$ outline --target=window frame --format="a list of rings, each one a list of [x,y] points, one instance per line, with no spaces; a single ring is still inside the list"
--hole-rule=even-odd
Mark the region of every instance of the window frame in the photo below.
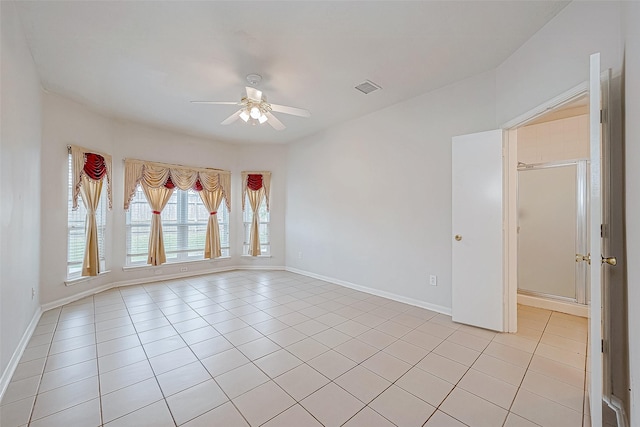
[[[68,155],[68,179],[67,188],[68,192],[67,231],[67,248],[66,281],[76,280],[87,276],[82,276],[82,267],[84,260],[86,245],[86,222],[87,212],[81,194],[78,195],[78,208],[73,211],[73,194],[74,190],[73,181],[73,158],[71,152]],[[108,200],[107,191],[104,185],[96,212],[96,222],[98,234],[98,250],[100,266],[99,268],[100,272],[106,272],[106,238],[108,227],[108,219],[107,210]],[[74,240],[81,240],[80,244],[82,256],[79,260],[70,260],[72,251],[71,247],[72,243],[72,236],[74,236]],[[75,249],[72,253],[77,253]]]
[[[205,239],[209,213],[206,209],[198,193],[194,190],[185,191],[176,188],[161,215],[167,261],[162,265],[188,262],[207,261],[215,260],[204,258],[204,238],[201,246],[174,250],[167,248],[166,244],[168,235],[167,230],[172,234],[175,227],[176,242],[188,242],[191,236],[190,230],[194,227],[199,227]],[[147,262],[148,254],[148,237],[151,226],[151,209],[146,200],[140,184],[137,185],[135,194],[125,215],[125,268],[150,266]],[[230,222],[229,213],[223,198],[217,215],[220,231],[220,239],[222,256],[214,259],[230,258]],[[134,228],[147,229],[140,234],[147,237],[143,239],[143,247],[147,250],[133,253],[132,248],[132,234]],[[142,205],[148,220],[132,222],[132,211],[136,209],[135,205]],[[189,220],[190,205],[195,198],[195,210],[202,209],[206,214],[206,219],[198,219],[197,211],[195,219]],[[175,199],[175,220],[167,217],[172,214],[170,206]],[[136,261],[132,261],[133,258],[141,258]],[[197,255],[192,254],[197,251]]]

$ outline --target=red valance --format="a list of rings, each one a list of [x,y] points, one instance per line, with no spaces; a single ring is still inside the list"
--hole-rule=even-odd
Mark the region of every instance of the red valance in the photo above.
[[[249,174],[248,177],[247,182],[247,186],[250,190],[255,191],[260,190],[263,186],[263,178],[262,174]]]
[[[112,157],[108,154],[95,152],[94,150],[74,145],[67,146],[72,159],[73,194],[72,207],[75,210],[78,206],[78,197],[80,193],[80,188],[84,177],[92,181],[100,181],[106,178],[106,187],[108,204],[108,208],[111,209],[112,203],[111,175],[112,161]]]
[[[171,179],[171,177],[169,176],[164,186],[168,189],[172,189],[176,187],[175,186]]]
[[[92,153],[85,153],[85,161],[83,171],[90,179],[95,180],[100,180],[107,174],[107,169],[104,157],[98,154]]]

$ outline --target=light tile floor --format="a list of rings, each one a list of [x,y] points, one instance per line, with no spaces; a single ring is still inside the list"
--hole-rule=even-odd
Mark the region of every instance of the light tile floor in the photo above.
[[[181,426],[404,426],[575,426],[590,425],[585,404],[586,319],[522,306],[519,310],[519,333],[501,334],[454,323],[448,316],[288,272],[237,271],[110,290],[43,314],[0,405],[1,427]]]

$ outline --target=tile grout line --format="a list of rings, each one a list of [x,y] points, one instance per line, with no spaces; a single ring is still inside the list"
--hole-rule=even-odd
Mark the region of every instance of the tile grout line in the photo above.
[[[46,366],[48,361],[49,355],[54,338],[57,331],[58,325],[60,321],[60,317],[62,313],[62,309],[61,308],[58,314],[57,319],[51,340],[49,344],[49,348],[47,351],[47,355],[44,357],[45,361],[40,374],[40,378],[34,399],[29,416],[28,420],[27,425],[31,424],[37,402],[45,372]],[[54,414],[50,414],[46,416],[53,415]]]
[[[529,371],[530,366],[536,351],[540,343],[551,318],[553,311],[551,311],[548,316],[541,334],[532,353],[526,368],[523,376],[518,386],[515,394],[508,409],[508,413],[512,412],[511,410],[516,399],[522,387],[522,385],[526,376]],[[538,424],[533,421],[523,417],[517,414],[515,414],[535,424]],[[506,419],[504,420],[503,427],[506,423]]]
[[[389,381],[389,385],[386,387],[372,399],[359,410],[352,414],[345,422],[346,423],[366,408],[368,407],[376,413],[386,419],[386,417],[378,412],[370,406],[370,403],[376,400],[379,396],[385,392],[393,385],[403,390],[407,393],[417,398],[421,401],[433,407],[430,403],[425,401],[411,392],[397,385],[397,383],[406,373],[415,368],[422,369],[416,366],[423,361],[427,357],[431,354],[439,354],[434,352],[437,348],[445,342],[448,342],[458,344],[454,341],[449,341],[450,337],[457,332],[470,333],[459,327],[457,328],[449,328],[449,326],[443,323],[432,320],[440,315],[435,314],[426,320],[418,316],[413,316],[421,321],[415,326],[411,326],[402,322],[394,321],[395,318],[404,314],[411,315],[411,313],[407,313],[412,309],[410,307],[403,310],[397,310],[390,308],[386,309],[396,313],[389,317],[389,312],[386,312],[385,315],[377,315],[382,321],[372,328],[354,319],[355,318],[368,314],[376,316],[375,311],[379,309],[383,309],[392,303],[379,304],[367,301],[375,297],[369,296],[364,298],[356,299],[347,304],[344,304],[337,301],[345,298],[349,298],[352,292],[337,292],[337,290],[333,288],[329,288],[323,292],[313,293],[312,294],[298,297],[296,296],[294,300],[290,301],[285,298],[294,294],[305,291],[302,287],[311,285],[315,288],[320,287],[312,281],[300,283],[292,279],[291,280],[279,281],[276,277],[276,279],[267,280],[267,282],[274,282],[271,284],[275,285],[275,293],[268,293],[270,296],[275,295],[276,299],[272,299],[259,291],[261,290],[255,287],[260,286],[271,287],[270,283],[264,283],[256,279],[254,275],[247,275],[242,278],[232,279],[221,288],[225,293],[224,295],[234,296],[233,297],[221,303],[215,300],[215,296],[210,293],[205,293],[204,289],[208,289],[211,286],[220,286],[212,282],[207,282],[207,285],[199,283],[196,284],[192,283],[188,280],[182,280],[167,284],[162,281],[155,284],[162,284],[164,289],[172,293],[175,298],[159,300],[161,302],[165,302],[179,299],[180,303],[163,307],[162,308],[154,298],[159,298],[162,294],[153,295],[148,288],[150,286],[140,286],[140,289],[144,290],[145,295],[150,298],[156,309],[158,309],[162,315],[162,317],[157,317],[163,319],[169,323],[172,327],[172,328],[181,339],[184,344],[200,363],[201,366],[208,372],[207,368],[204,365],[201,358],[197,356],[191,346],[207,340],[198,341],[191,344],[187,343],[182,335],[183,335],[176,327],[177,324],[190,321],[190,319],[174,322],[170,321],[168,316],[181,313],[191,310],[198,315],[192,319],[201,319],[205,321],[207,326],[202,326],[202,328],[210,327],[214,329],[218,335],[225,339],[230,344],[232,348],[245,355],[239,347],[243,345],[256,341],[252,340],[237,345],[227,339],[225,335],[240,329],[236,329],[227,333],[221,333],[215,328],[215,324],[222,323],[231,319],[226,320],[213,324],[203,318],[206,316],[197,311],[202,308],[217,305],[218,305],[224,309],[219,312],[226,312],[233,316],[233,319],[239,319],[247,324],[243,327],[241,329],[248,327],[258,331],[260,335],[260,337],[256,339],[266,338],[272,342],[274,341],[268,336],[278,332],[276,331],[268,335],[255,328],[255,325],[272,320],[279,320],[280,317],[288,315],[287,314],[277,315],[272,315],[266,310],[278,307],[283,307],[291,310],[291,314],[296,313],[308,317],[308,319],[300,322],[290,324],[285,322],[286,328],[282,330],[294,330],[305,336],[303,338],[287,345],[285,348],[276,342],[275,344],[278,346],[279,350],[285,350],[288,354],[292,354],[288,347],[309,338],[316,341],[318,340],[312,337],[326,331],[332,330],[345,335],[349,338],[342,343],[332,346],[328,346],[327,350],[306,361],[301,359],[301,364],[294,367],[283,372],[279,373],[277,377],[272,378],[259,366],[255,362],[255,361],[268,356],[273,353],[273,352],[262,355],[256,359],[249,359],[246,365],[250,362],[254,366],[258,368],[262,372],[269,378],[267,382],[274,382],[276,386],[283,390],[285,394],[291,397],[295,403],[277,414],[273,415],[269,420],[263,421],[266,423],[290,409],[294,406],[299,404],[309,415],[315,419],[318,419],[306,409],[300,402],[305,399],[317,391],[317,390],[299,400],[293,397],[276,382],[275,379],[294,369],[299,366],[306,366],[318,373],[329,380],[329,382],[318,389],[318,390],[332,383],[336,386],[343,390],[351,396],[358,400],[358,402],[363,402],[350,392],[339,385],[339,384],[334,381],[364,363],[368,360],[382,352],[386,355],[407,364],[410,367],[398,378],[393,381]],[[405,336],[416,330],[427,323],[435,324],[442,327],[446,327],[452,330],[445,339],[435,335],[432,335],[428,332],[424,332],[420,330],[420,332],[425,333],[430,336],[434,337],[441,341],[434,348],[430,350],[415,363],[408,362],[405,360],[385,351],[391,346],[400,341],[402,341],[410,345],[415,345],[410,342],[402,340]],[[382,334],[386,334],[393,338],[393,341],[380,348],[376,346],[372,346],[377,350],[365,359],[359,362],[357,362],[336,349],[345,342],[356,340],[367,345],[369,344],[359,339],[360,336],[369,331],[375,331]],[[332,350],[355,363],[355,365],[339,375],[333,380],[326,377],[325,375],[318,371],[312,366],[308,364],[309,361],[326,353]],[[296,326],[301,324],[310,320],[314,320],[318,322],[316,319],[319,316],[308,316],[303,312],[304,310],[313,307],[318,307],[328,312],[324,314],[334,313],[333,314],[343,317],[345,320],[335,324],[329,324],[322,322],[321,323],[328,328],[310,335],[296,328]],[[453,386],[453,387],[435,408],[434,412],[428,417],[425,423],[427,423],[439,409],[444,402],[457,387],[458,389],[458,385],[468,372],[471,370],[478,359],[492,342],[498,342],[494,339],[499,335],[494,335],[479,353],[466,369],[458,381]],[[146,349],[139,336],[140,332],[137,331],[135,324],[141,322],[133,322],[131,311],[131,307],[125,301],[126,296],[120,292],[120,288],[118,288],[118,292],[128,316],[128,318],[135,332],[138,341],[146,357],[146,361],[150,364],[150,359]],[[336,328],[349,321],[352,321],[360,324],[368,328],[365,332],[360,333],[354,336],[350,334],[347,334]],[[401,333],[397,332],[392,334],[387,333],[386,330],[381,330],[377,328],[389,322],[393,322],[406,327],[411,328],[407,331]],[[292,308],[288,305],[301,301],[307,302],[306,299],[315,297],[316,296],[327,299],[326,301],[318,303],[314,303],[307,307],[297,308]],[[92,295],[93,317],[94,321],[93,326],[95,336],[93,345],[95,346],[97,351],[98,332],[97,328],[98,324],[97,319],[98,315],[96,307],[97,301]],[[244,317],[249,316],[254,313],[264,313],[270,317],[269,319],[259,322],[249,323],[241,318]],[[550,323],[551,317],[553,315],[549,315],[542,333],[538,339],[534,350],[527,366],[525,369],[525,376],[528,371],[536,351],[544,336],[544,332]],[[151,366],[154,377],[162,395],[164,401],[168,408],[174,423],[177,425],[175,418],[168,404],[167,398],[159,383],[158,376],[152,366]],[[214,381],[214,382],[222,391],[229,402],[231,402],[236,411],[247,421],[244,414],[238,408],[233,401],[220,385],[216,379],[209,371],[210,376]],[[56,321],[56,325],[49,344],[47,355],[45,358],[45,366],[48,361],[53,343],[53,338],[58,329],[61,316],[62,316],[63,310],[58,313],[58,321]],[[100,367],[98,364],[98,389],[100,401],[100,415],[102,423],[104,424],[104,415],[102,409],[102,389],[100,381]],[[361,313],[353,317],[349,317],[335,313],[342,310],[350,308],[360,311]],[[254,312],[243,314],[239,311],[235,312],[230,310],[244,306],[249,305],[256,309]],[[42,377],[44,376],[44,367],[42,372],[35,399],[31,409],[30,420],[31,421],[37,398],[40,393],[40,389],[42,381]],[[165,311],[171,307],[182,305],[183,304],[189,309],[178,311],[175,313],[167,314]],[[277,303],[277,305],[265,308],[264,306],[261,308],[255,305],[259,302],[268,300]],[[237,299],[245,304],[228,308],[222,305],[223,303],[232,301]],[[198,308],[194,308],[193,304],[199,301],[203,301],[209,299],[212,303]],[[221,406],[220,404],[214,408],[211,408],[207,411],[194,417],[193,419],[197,418]],[[122,415],[118,418],[128,415],[150,405],[156,403],[152,401],[152,403],[141,408],[138,408],[127,414]],[[335,305],[327,304],[325,306],[321,306],[321,304],[335,302],[340,304],[339,308]],[[524,375],[517,389],[516,394],[521,388],[524,379]],[[192,300],[193,297],[198,295],[199,294],[204,298],[200,299]],[[243,392],[244,394],[264,384],[264,383]],[[515,400],[515,396],[508,410],[507,414],[511,412],[511,408]],[[257,301],[253,298],[258,295],[264,299]],[[479,351],[474,348],[468,347],[465,345],[461,345],[464,347],[474,351]],[[201,328],[199,328],[184,331],[185,334]],[[376,372],[370,371],[375,375],[380,377],[386,379]],[[286,302],[281,302],[276,298],[282,298],[288,301]],[[165,339],[167,337],[152,341],[147,344]],[[182,366],[170,369],[166,372],[169,372],[179,368]],[[112,319],[105,319],[104,321],[114,320],[121,317],[116,317]],[[323,295],[332,293],[328,299]],[[368,304],[371,306],[363,308],[364,304]],[[157,356],[171,352],[172,350],[168,352],[158,354]],[[449,360],[454,360],[445,356],[441,356]],[[112,339],[113,341],[122,337],[117,337]],[[419,346],[421,349],[426,351],[426,348]],[[141,314],[147,311],[143,311],[135,314]],[[96,353],[96,363],[99,358]],[[84,362],[80,362],[69,365],[70,366]],[[359,307],[355,307],[353,306],[359,303]],[[218,376],[230,371],[234,369],[230,370],[220,374]],[[324,308],[327,306],[331,306],[333,308]],[[110,311],[116,311],[117,309],[104,312],[107,313]],[[116,325],[115,327],[106,330],[118,328]],[[161,327],[149,329],[150,330],[161,328]],[[480,396],[477,397],[481,399],[486,400]],[[235,296],[239,294],[244,294],[241,296]],[[294,353],[292,356],[298,358]],[[370,370],[363,366],[361,366],[365,369]],[[245,280],[250,283],[244,283]],[[46,416],[54,415],[52,413]],[[103,342],[111,341],[110,339]],[[325,345],[324,343],[320,341],[321,344]],[[150,319],[146,321],[153,320],[154,319]],[[213,312],[208,314],[214,314]],[[477,337],[481,338],[483,337],[479,336]],[[205,381],[201,381],[199,384]],[[124,365],[129,366],[130,364]],[[233,282],[238,282],[237,284]],[[488,401],[486,402],[493,403]],[[177,316],[178,320],[179,316]],[[584,419],[584,412],[583,417]]]

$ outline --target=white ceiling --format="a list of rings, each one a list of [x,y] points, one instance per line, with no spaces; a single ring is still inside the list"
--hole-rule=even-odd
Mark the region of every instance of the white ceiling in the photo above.
[[[115,117],[122,117],[213,139],[241,143],[285,143],[496,67],[563,8],[568,1],[431,1],[275,2],[159,1],[147,2],[121,1],[93,2],[24,1],[16,4],[43,85],[47,90],[65,95]],[[277,132],[268,125],[250,126],[240,121],[226,127],[218,124],[234,111],[234,106],[192,105],[189,100],[239,100],[248,73],[259,73],[265,78],[259,86],[271,102],[308,109],[313,114],[309,119],[277,114],[288,129]],[[384,88],[366,96],[353,88],[368,78]]]

